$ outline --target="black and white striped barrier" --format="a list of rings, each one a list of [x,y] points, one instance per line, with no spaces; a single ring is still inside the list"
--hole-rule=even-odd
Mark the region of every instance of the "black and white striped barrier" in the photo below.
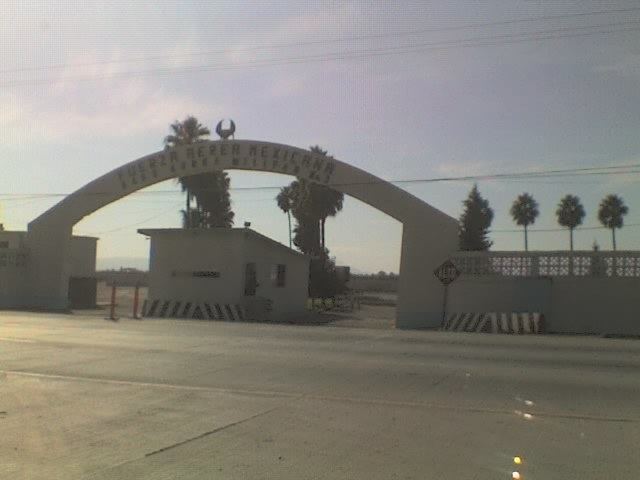
[[[241,305],[233,304],[223,304],[203,302],[193,302],[168,300],[164,301],[158,300],[145,300],[142,309],[142,317],[148,317],[171,318],[202,319],[228,321],[245,321],[245,313],[244,309]]]
[[[493,312],[489,313],[452,313],[448,315],[444,324],[442,330],[447,331],[489,333],[522,334],[539,334],[544,332],[544,315],[540,313],[518,313],[514,312],[506,313],[500,313]]]

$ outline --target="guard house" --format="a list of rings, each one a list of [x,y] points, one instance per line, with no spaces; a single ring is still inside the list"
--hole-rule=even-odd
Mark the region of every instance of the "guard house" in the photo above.
[[[29,296],[27,292],[29,284],[29,269],[31,262],[31,245],[26,231],[8,231],[0,228],[0,308],[24,308],[29,305]],[[64,275],[68,282],[68,302],[65,308],[96,308],[96,261],[97,237],[71,236],[69,250],[64,261]]]
[[[151,317],[196,318],[230,320],[281,320],[305,313],[308,294],[309,262],[308,257],[248,228],[216,228],[212,229],[139,229],[139,233],[150,237],[149,293],[143,309],[143,315]]]

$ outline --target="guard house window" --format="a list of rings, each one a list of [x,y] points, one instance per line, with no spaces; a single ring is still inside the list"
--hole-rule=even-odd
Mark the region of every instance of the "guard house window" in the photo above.
[[[7,249],[5,248],[9,248],[9,242],[7,241],[0,241],[0,248]]]
[[[272,266],[271,276],[272,284],[277,287],[284,287],[286,283],[286,265],[282,264],[278,264]]]

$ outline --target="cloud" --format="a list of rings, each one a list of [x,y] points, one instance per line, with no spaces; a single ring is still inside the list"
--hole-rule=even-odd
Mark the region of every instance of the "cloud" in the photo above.
[[[474,161],[460,162],[448,161],[450,162],[440,163],[434,166],[437,174],[448,177],[457,177],[475,175],[482,175],[493,172],[496,168],[495,163],[484,161]]]
[[[622,75],[626,75],[635,76],[640,75],[640,54],[635,54],[627,53],[622,55],[617,55],[615,60],[605,63],[597,65],[592,69],[596,72],[605,73],[616,73]]]
[[[113,137],[137,135],[162,129],[170,122],[190,114],[205,118],[219,118],[225,109],[219,102],[213,107],[189,94],[174,93],[152,77],[124,78],[102,78],[104,71],[96,68],[94,72],[99,77],[95,80],[81,82],[65,80],[65,72],[60,73],[62,81],[47,91],[46,97],[31,97],[24,90],[12,95],[4,94],[0,96],[0,141],[7,146],[31,137],[35,130],[41,140],[55,142],[77,139],[79,135]],[[122,65],[110,65],[105,68],[110,72],[122,71]]]

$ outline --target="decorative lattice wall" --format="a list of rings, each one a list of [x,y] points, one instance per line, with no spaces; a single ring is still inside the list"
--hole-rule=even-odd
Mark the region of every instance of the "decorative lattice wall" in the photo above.
[[[632,251],[623,252],[504,252],[459,252],[450,259],[463,274],[474,276],[488,275],[501,276],[535,277],[544,276],[580,276],[603,277],[640,277],[640,252]]]

